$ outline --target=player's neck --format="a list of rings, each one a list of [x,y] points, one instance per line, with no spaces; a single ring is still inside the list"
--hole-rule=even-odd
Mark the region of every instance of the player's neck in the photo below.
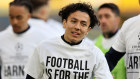
[[[74,45],[78,45],[83,41],[81,40],[80,42],[76,43],[71,43],[65,40],[64,35],[61,36],[61,37],[64,42],[72,46]]]
[[[32,17],[37,17],[37,18],[42,20],[45,21],[47,20],[45,16],[46,15],[42,15],[38,13],[33,12]]]
[[[24,30],[20,32],[14,32],[17,34],[22,34],[26,32],[30,29],[30,28],[29,24],[28,27]]]
[[[36,19],[40,19],[40,18],[36,16],[32,16],[31,18]]]
[[[110,38],[117,34],[118,30],[118,28],[115,32],[103,33],[103,36],[106,38]]]

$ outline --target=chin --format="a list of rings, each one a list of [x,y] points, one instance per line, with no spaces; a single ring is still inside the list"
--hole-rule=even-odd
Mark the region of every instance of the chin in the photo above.
[[[73,43],[77,43],[81,41],[82,40],[72,39],[71,42]]]
[[[18,32],[18,30],[13,28],[14,33],[15,32]]]
[[[105,34],[109,32],[107,31],[103,31],[104,34],[105,32]]]
[[[71,43],[76,43],[78,41],[75,39],[71,39]]]

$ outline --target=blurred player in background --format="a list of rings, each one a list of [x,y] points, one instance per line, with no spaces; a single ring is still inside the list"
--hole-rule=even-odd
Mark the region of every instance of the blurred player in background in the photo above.
[[[112,3],[104,3],[106,4],[102,4],[99,8],[97,13],[98,19],[100,23],[100,27],[102,32],[102,34],[97,37],[95,43],[96,46],[101,49],[104,54],[109,51],[110,48],[114,42],[117,38],[119,33],[118,34],[119,30],[120,16],[120,11],[118,7],[116,7],[118,6]],[[126,79],[126,70],[124,60],[124,58],[122,58],[119,62],[115,68],[114,70],[113,68],[112,74],[114,78],[115,79]]]
[[[15,0],[11,2],[10,1],[9,8],[9,18],[11,26],[11,27],[12,28],[7,31],[1,33],[0,36],[0,58],[1,76],[2,78],[0,79],[25,79],[25,75],[26,75],[23,70],[25,65],[28,60],[28,58],[32,55],[34,48],[35,50],[36,45],[40,42],[45,39],[47,39],[46,35],[41,30],[34,28],[33,27],[35,26],[30,26],[32,25],[28,24],[28,20],[30,19],[32,11],[32,6],[30,2],[25,0]]]
[[[52,19],[50,19],[48,20],[50,12],[50,0],[30,0],[33,6],[33,10],[32,17],[29,21],[29,25],[30,24],[37,27],[39,29],[41,29],[47,34],[45,35],[51,38],[52,37],[59,36],[63,35],[64,31],[64,30],[61,23],[58,22]]]
[[[29,1],[32,3],[33,7],[33,11],[31,15],[32,15],[31,18],[28,23],[32,26],[34,26],[34,28],[36,28],[40,30],[42,30],[42,32],[44,32],[48,38],[59,36],[63,35],[64,31],[64,29],[61,23],[55,20],[51,19],[49,19],[50,9],[50,0],[26,0]],[[10,30],[8,29],[13,29],[9,26],[6,30],[2,31],[4,32]]]

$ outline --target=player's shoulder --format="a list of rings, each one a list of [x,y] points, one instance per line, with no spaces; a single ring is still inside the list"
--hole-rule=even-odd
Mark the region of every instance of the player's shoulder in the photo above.
[[[135,24],[140,23],[138,22],[140,18],[140,15],[138,15],[133,17],[132,17],[128,19],[125,21],[124,22],[121,28],[121,32],[125,32],[123,33],[128,32],[130,32],[127,30],[131,30],[134,29]]]
[[[85,47],[89,48],[90,51],[94,54],[102,53],[100,49],[97,47],[95,45],[93,41],[87,38],[84,39],[85,43]]]
[[[12,35],[11,34],[12,30],[6,30],[8,29],[5,30],[0,32],[0,43],[4,43],[4,41],[9,40],[11,39]]]
[[[38,19],[30,18],[28,21],[28,23],[34,24],[39,23],[44,21],[40,19]]]
[[[128,19],[124,22],[125,24],[129,25],[138,21],[139,21],[140,17],[140,15],[139,15],[132,17]]]
[[[4,30],[0,32],[0,36],[2,37],[3,36],[8,36],[11,31],[12,33],[12,29],[13,28],[9,27]]]
[[[46,26],[45,23],[46,25],[45,21],[44,21],[40,19],[38,19],[30,18],[28,22],[29,24],[30,25],[34,27],[40,29],[38,28],[42,28],[42,26]]]
[[[62,25],[59,21],[52,19],[47,19],[49,20],[45,23],[51,24],[55,24]]]
[[[85,44],[85,45],[92,46],[94,45],[93,41],[86,37],[83,39],[83,40]]]
[[[94,45],[93,46],[91,50],[91,53],[95,56],[96,56],[97,59],[101,59],[100,58],[104,57],[104,55],[102,51],[97,47]]]
[[[59,42],[61,38],[61,36],[57,36],[55,37],[49,38],[44,40],[40,42],[38,46],[40,47],[45,46],[46,48],[46,44],[47,46],[51,44],[55,44],[59,43]]]

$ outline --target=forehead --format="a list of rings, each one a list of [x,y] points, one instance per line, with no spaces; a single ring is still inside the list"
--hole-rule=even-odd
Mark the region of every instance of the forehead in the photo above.
[[[109,8],[101,8],[98,12],[98,14],[116,14]]]
[[[74,18],[81,21],[86,21],[87,23],[90,19],[89,15],[88,14],[88,13],[80,11],[76,11],[72,13],[71,13],[68,18],[69,19],[73,19]]]
[[[22,15],[26,13],[29,13],[27,9],[23,6],[11,5],[13,6],[10,6],[9,10],[9,14],[12,15]]]

